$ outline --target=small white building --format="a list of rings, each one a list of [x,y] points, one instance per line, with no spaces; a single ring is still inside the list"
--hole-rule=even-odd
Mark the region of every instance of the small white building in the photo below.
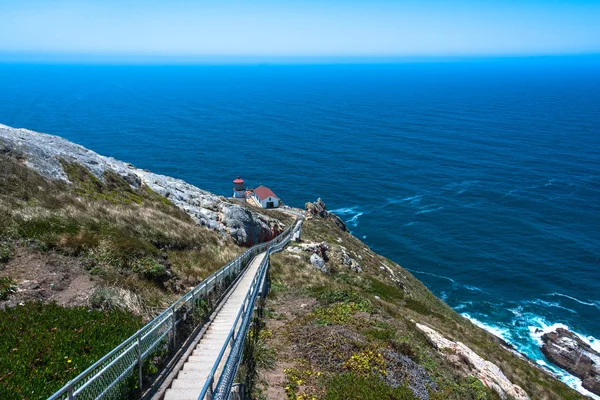
[[[258,204],[263,208],[278,208],[280,203],[280,199],[268,188],[262,185],[254,189],[252,196],[257,204]]]

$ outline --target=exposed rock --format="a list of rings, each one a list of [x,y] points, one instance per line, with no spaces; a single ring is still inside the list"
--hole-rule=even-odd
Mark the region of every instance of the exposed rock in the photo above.
[[[10,155],[17,155],[30,167],[47,178],[68,181],[68,177],[59,159],[80,164],[103,181],[105,171],[112,171],[120,176],[133,187],[147,186],[155,192],[167,198],[190,215],[198,223],[219,232],[224,236],[230,236],[237,244],[247,246],[272,239],[285,229],[283,224],[278,220],[245,208],[240,205],[229,202],[224,198],[200,189],[181,180],[152,173],[146,170],[136,168],[132,165],[109,157],[105,157],[60,137],[36,132],[24,129],[17,129],[0,126],[0,152]]]
[[[498,366],[482,358],[461,342],[455,342],[446,338],[434,330],[427,326],[415,322],[417,328],[424,332],[428,340],[435,348],[439,350],[456,366],[464,370],[465,374],[474,376],[481,380],[485,385],[493,390],[503,399],[528,400],[529,396],[521,387],[512,383],[503,373]]]
[[[324,273],[327,273],[327,270],[324,259],[322,257],[315,253],[313,253],[310,258],[310,261],[312,265],[320,270]]]
[[[581,379],[583,387],[593,393],[600,395],[600,354],[593,349],[579,337],[566,329],[562,328],[558,328],[555,332],[546,333],[542,337],[543,344],[542,349],[543,354],[552,362]]]
[[[306,217],[309,219],[314,217],[318,217],[326,219],[330,219],[343,231],[348,231],[346,224],[336,215],[326,210],[326,206],[324,202],[319,198],[315,203],[307,202],[305,206],[306,210]]]
[[[429,400],[429,391],[438,391],[439,387],[423,367],[416,363],[407,356],[399,354],[386,349],[381,352],[386,361],[386,370],[385,381],[389,386],[394,387],[405,385],[411,390],[416,397],[422,400]]]
[[[326,261],[330,260],[329,259],[327,252],[329,250],[329,246],[326,242],[323,242],[319,243],[309,243],[301,244],[302,249],[307,252],[313,253],[318,255]]]
[[[355,259],[351,258],[347,251],[345,247],[341,246],[334,246],[329,253],[329,256],[332,261],[339,266],[347,268],[353,271],[358,273],[362,273],[363,271],[359,263]]]

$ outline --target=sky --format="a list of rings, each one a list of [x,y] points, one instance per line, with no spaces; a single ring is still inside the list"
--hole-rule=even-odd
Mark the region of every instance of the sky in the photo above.
[[[452,1],[424,0],[420,1],[348,0],[161,0],[0,0],[0,58],[43,58],[62,57],[87,58],[101,57],[124,58],[128,57],[189,59],[220,57],[396,57],[600,54],[600,0],[557,1],[553,0],[458,0]]]

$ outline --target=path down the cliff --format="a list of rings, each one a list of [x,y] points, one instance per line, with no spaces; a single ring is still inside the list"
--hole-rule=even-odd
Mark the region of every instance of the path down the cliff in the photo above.
[[[201,394],[208,380],[212,378],[217,383],[222,374],[225,361],[229,357],[230,347],[226,345],[230,338],[230,332],[236,328],[243,322],[236,318],[245,306],[244,300],[254,281],[256,276],[260,271],[260,267],[267,256],[267,251],[257,255],[251,262],[248,268],[228,297],[224,301],[223,306],[179,371],[171,386],[166,392],[164,398],[166,400],[197,400]],[[209,376],[214,369],[214,377]],[[222,358],[218,359],[223,349]]]

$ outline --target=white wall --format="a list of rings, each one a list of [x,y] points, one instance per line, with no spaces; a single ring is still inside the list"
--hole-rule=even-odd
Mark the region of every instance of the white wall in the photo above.
[[[273,202],[274,209],[275,208],[279,207],[279,200],[276,198],[270,197],[269,195],[269,197],[261,201],[260,202],[260,203],[263,208],[267,208],[267,203],[269,202]]]

